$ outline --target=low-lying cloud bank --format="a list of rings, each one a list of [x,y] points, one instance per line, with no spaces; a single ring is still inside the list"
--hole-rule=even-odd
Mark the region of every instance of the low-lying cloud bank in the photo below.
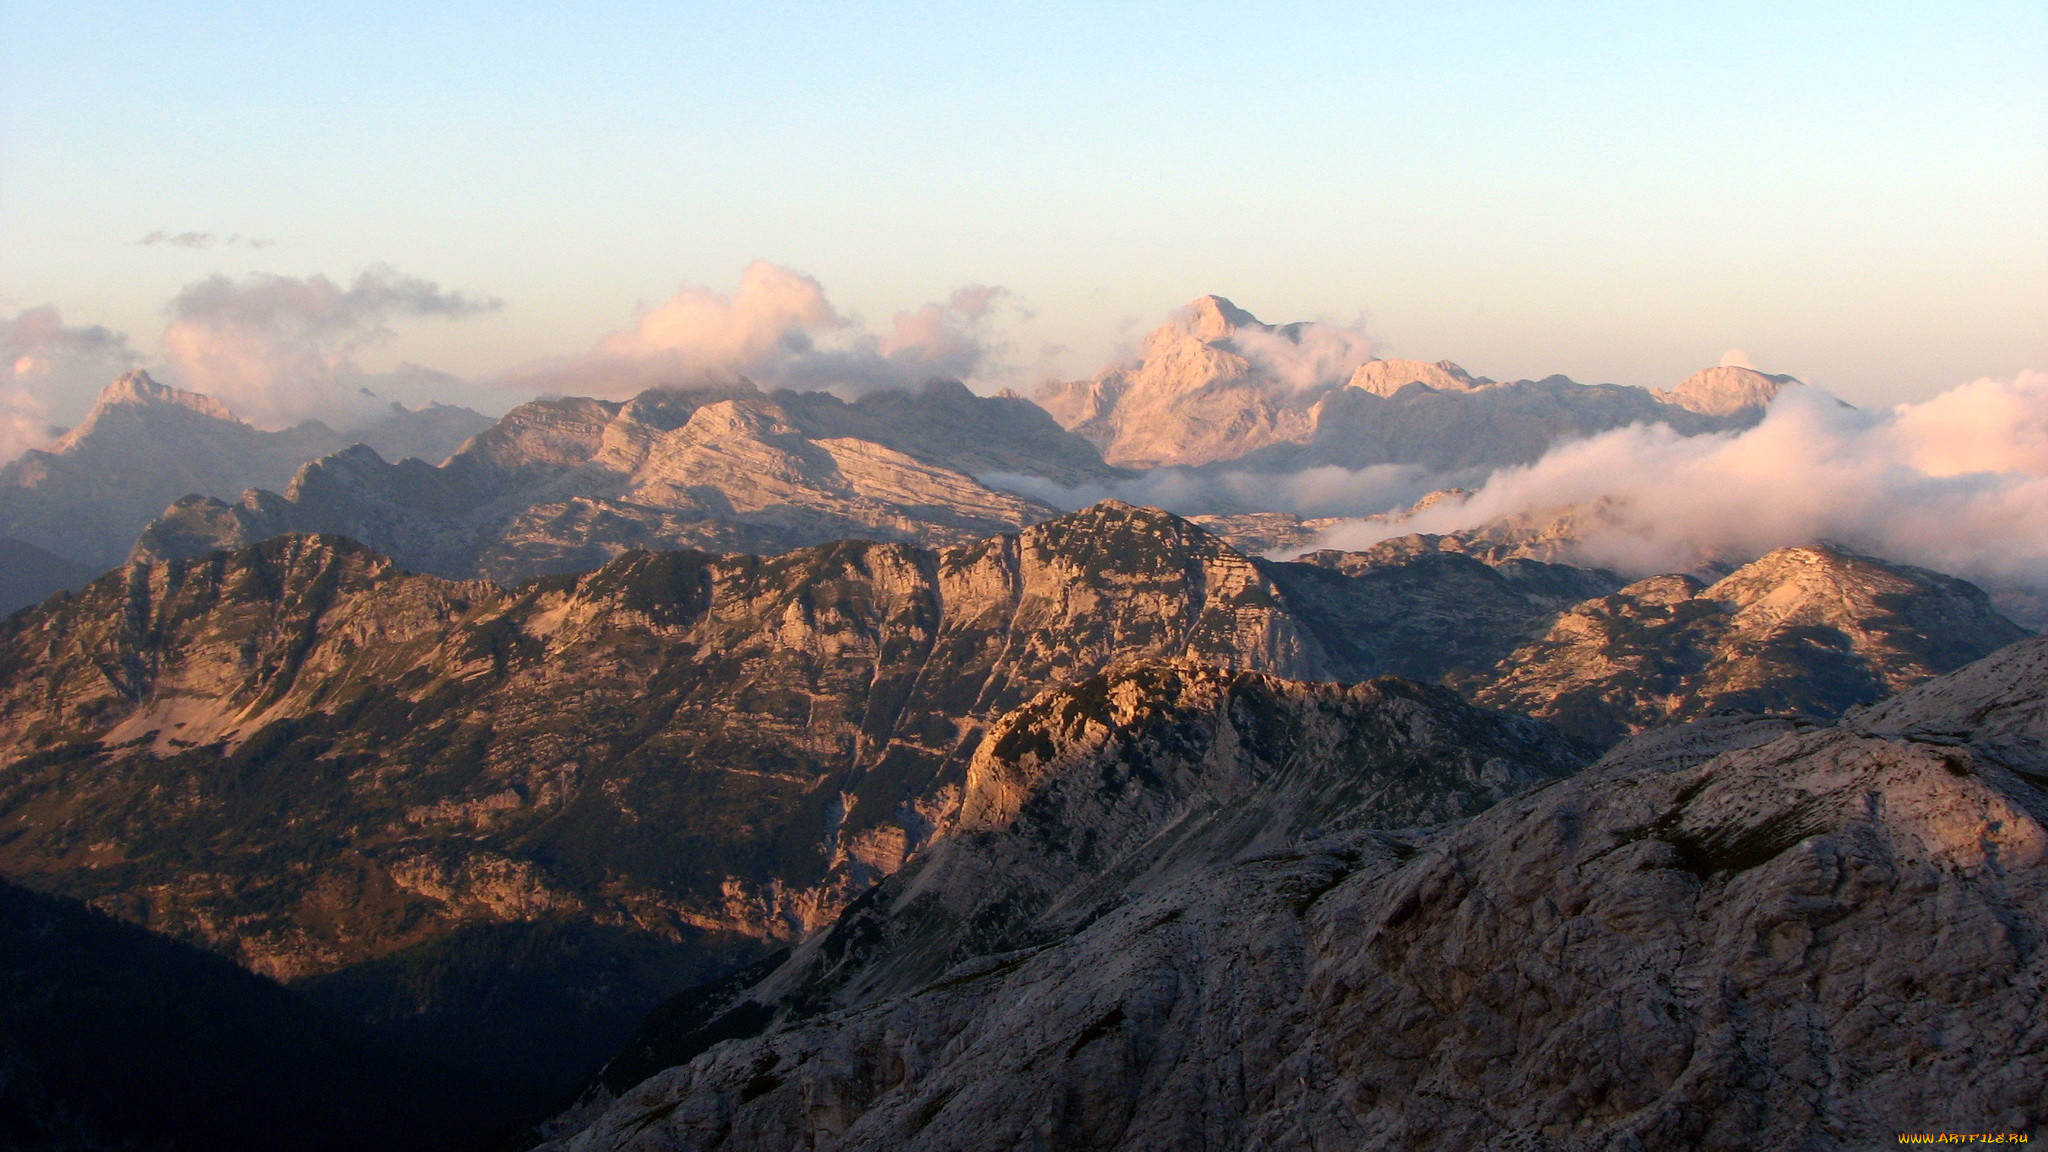
[[[916,388],[932,378],[964,379],[974,374],[989,354],[988,321],[1008,294],[1005,289],[976,285],[957,290],[947,300],[896,313],[887,332],[876,332],[836,310],[814,278],[765,261],[744,269],[737,290],[729,294],[703,287],[687,287],[625,329],[606,336],[588,353],[543,361],[508,372],[504,383],[518,390],[624,398],[651,387],[744,377],[766,387],[832,391],[846,397],[888,388]]]
[[[1036,498],[1063,510],[1075,510],[1109,498],[1159,508],[1183,515],[1282,512],[1313,518],[1368,515],[1406,507],[1432,490],[1483,480],[1483,476],[1438,473],[1407,464],[1382,464],[1355,470],[1323,465],[1290,473],[1237,471],[1215,468],[1159,467],[1118,483],[1066,487],[1041,477],[993,472],[979,477],[985,484]]]
[[[1356,520],[1327,530],[1320,545],[1351,550],[1409,532],[1450,533],[1518,513],[1577,507],[1594,513],[1583,517],[1576,559],[1636,574],[1691,570],[1710,560],[1746,559],[1778,547],[1822,540],[1994,584],[2048,590],[2048,373],[2030,370],[2010,381],[1978,380],[1922,402],[1879,412],[1852,409],[1810,386],[1790,389],[1775,402],[1761,424],[1740,433],[1682,437],[1661,426],[1633,426],[1557,447],[1532,465],[1498,470],[1465,500],[1441,502],[1402,523]]]

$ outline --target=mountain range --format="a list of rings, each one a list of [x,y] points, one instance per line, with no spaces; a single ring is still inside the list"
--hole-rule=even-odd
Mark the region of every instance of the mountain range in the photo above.
[[[2048,1018],[2041,1001],[2048,817],[2048,642],[2031,639],[1832,726],[1794,717],[1707,719],[1637,737],[1562,780],[1541,735],[1392,684],[1336,690],[1248,674],[1141,664],[1049,694],[1005,728],[974,776],[960,833],[851,906],[832,929],[684,1013],[658,1013],[625,1055],[661,1051],[673,1066],[562,1118],[551,1152],[609,1149],[1300,1148],[1861,1148],[1895,1144],[1899,1132],[2027,1132],[2048,1116]]]
[[[411,573],[345,537],[295,535],[191,560],[137,562],[0,626],[0,873],[224,954],[335,1009],[394,1028],[433,1054],[520,1081],[532,1095],[561,1090],[618,1043],[661,995],[809,937],[968,818],[973,783],[992,747],[1036,747],[1021,725],[1042,694],[1138,660],[1173,660],[1300,681],[1440,680],[1483,698],[1520,690],[1515,654],[1614,599],[1618,578],[1563,566],[1432,554],[1398,564],[1258,561],[1173,515],[1113,503],[949,549],[850,540],[777,556],[629,552],[596,571],[501,586]],[[1650,632],[1685,660],[1833,636],[1843,690],[1800,694],[1810,668],[1793,659],[1759,665],[1749,685],[1762,701],[1809,701],[1829,716],[1918,676],[1946,671],[2021,635],[1959,581],[1811,550],[1765,560],[1744,577],[1776,614],[1730,628]],[[1667,708],[1668,685],[1636,665],[1564,647],[1544,659],[1578,670],[1580,741],[1535,719],[1516,720],[1546,773],[1591,758],[1591,738],[1702,714],[1728,701],[1705,691]],[[1953,642],[1900,654],[1885,628],[1898,617],[1959,623]],[[1493,724],[1441,689],[1384,689],[1457,716],[1460,728]],[[1472,796],[1498,798],[1534,777],[1470,765]],[[1409,796],[1406,822],[1441,819],[1479,802]],[[1842,595],[1843,582],[1877,582],[1873,595]]]
[[[252,487],[284,485],[305,462],[360,442],[397,455],[439,460],[492,422],[469,409],[437,405],[414,411],[395,404],[379,420],[343,434],[315,420],[270,433],[248,425],[213,397],[161,384],[139,369],[122,375],[104,390],[85,419],[45,448],[33,450],[0,468],[0,537],[30,545],[99,572],[125,559],[142,529],[176,499],[193,494],[231,498]]]
[[[1454,363],[1372,358],[1337,378],[1325,363],[1312,378],[1284,378],[1270,367],[1273,348],[1313,361],[1312,325],[1267,325],[1222,297],[1205,295],[1146,337],[1142,357],[1086,380],[1046,385],[1036,398],[1061,424],[1099,445],[1108,463],[1135,468],[1217,465],[1274,473],[1330,465],[1353,469],[1379,464],[1414,464],[1445,475],[1532,462],[1557,443],[1636,423],[1662,423],[1685,435],[1745,427],[1759,420],[1768,402],[1795,379],[1727,365],[1699,372],[1668,392],[1625,386],[1580,384],[1563,376],[1503,383],[1472,376]]]
[[[1332,523],[1277,509],[1268,478],[1392,463],[1476,480],[1573,437],[1646,420],[1692,435],[1746,427],[1794,380],[1731,367],[1702,372],[1670,391],[1474,377],[1452,364],[1376,359],[1310,325],[1272,326],[1207,296],[1149,337],[1143,358],[1030,400],[945,382],[848,398],[704,378],[613,400],[568,396],[523,403],[495,422],[462,409],[395,410],[379,429],[257,431],[210,398],[125,375],[76,430],[0,472],[0,590],[21,604],[0,631],[0,1122],[52,1147],[790,1148],[1607,1148],[1862,1147],[1901,1126],[2023,1131],[2048,1119],[2040,935],[2048,920],[2048,650],[1975,584],[1820,540],[1655,575],[1588,566],[1581,545],[1603,508],[1534,509],[1450,534],[1412,532],[1455,488],[1383,518],[1370,548],[1319,548]],[[1236,494],[1191,517],[1081,494],[1169,489],[1186,476]]]
[[[1496,384],[1447,363],[1371,359],[1311,381],[1276,377],[1271,349],[1313,359],[1314,325],[1265,325],[1220,297],[1202,297],[1148,337],[1144,358],[1081,382],[1046,387],[1034,403],[1013,395],[977,396],[956,382],[935,380],[918,391],[877,390],[850,402],[824,392],[761,391],[743,379],[676,384],[621,402],[568,396],[521,405],[496,423],[463,408],[402,409],[345,434],[313,421],[277,432],[257,431],[212,398],[159,384],[138,370],[114,382],[79,427],[0,470],[0,535],[98,571],[125,558],[176,558],[245,545],[286,531],[350,534],[420,571],[509,582],[540,574],[588,570],[629,549],[690,547],[769,554],[847,537],[947,545],[1045,520],[1076,493],[1115,491],[1152,467],[1193,465],[1271,473],[1395,463],[1476,479],[1499,467],[1530,462],[1556,443],[1635,422],[1659,422],[1687,435],[1747,426],[1791,379],[1738,368],[1707,369],[1667,392],[1550,378]],[[1208,509],[1245,522],[1242,544],[1308,545],[1316,529],[1241,497],[1208,496]],[[31,579],[8,604],[31,603],[77,577]]]
[[[199,496],[181,500],[142,534],[136,556],[168,559],[241,546],[287,531],[342,533],[368,543],[418,570],[454,577],[484,576],[507,584],[534,575],[588,570],[632,548],[700,548],[770,554],[847,537],[947,545],[1049,519],[1058,509],[978,482],[971,471],[1027,474],[1068,485],[1116,477],[1088,442],[1064,432],[1028,400],[974,395],[958,383],[934,382],[919,393],[882,392],[848,403],[826,393],[763,392],[743,383],[650,391],[624,403],[570,397],[521,405],[437,468],[416,460],[391,464],[361,446],[301,468],[285,494],[253,489],[234,504]]]

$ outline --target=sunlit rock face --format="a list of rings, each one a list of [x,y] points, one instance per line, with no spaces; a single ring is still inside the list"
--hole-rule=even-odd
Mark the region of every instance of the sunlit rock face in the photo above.
[[[1964,581],[1823,546],[1779,549],[1709,585],[1687,575],[1649,577],[1563,614],[1541,640],[1512,654],[1471,686],[1480,702],[1547,718],[1583,738],[1605,744],[1642,729],[1725,710],[1795,712],[1830,718],[1956,668],[2027,635],[1995,610],[1983,592]]]
[[[852,540],[777,556],[629,553],[595,571],[503,587],[419,574],[343,537],[287,535],[235,552],[130,565],[7,623],[0,637],[1,872],[82,898],[398,1025],[441,1028],[544,1060],[576,1047],[594,1061],[656,996],[829,924],[848,901],[942,835],[957,815],[968,767],[989,726],[1042,690],[1132,658],[1167,657],[1315,679],[1354,679],[1388,671],[1432,678],[1447,658],[1488,665],[1582,596],[1467,572],[1464,614],[1422,609],[1433,582],[1253,561],[1179,517],[1110,503],[1025,530],[943,550]],[[537,968],[515,1005],[483,1016],[517,957]],[[576,433],[573,413],[530,434],[559,440]]]
[[[44,449],[32,451],[0,469],[0,536],[23,541],[98,570],[120,562],[143,527],[175,500],[193,493],[229,498],[251,487],[281,487],[306,462],[360,441],[392,455],[441,460],[491,421],[466,409],[436,405],[418,412],[393,405],[388,414],[368,426],[341,434],[315,420],[273,433],[249,426],[213,397],[160,384],[140,370],[123,375],[104,390],[84,421]]]
[[[1443,473],[1534,462],[1553,444],[1638,422],[1665,423],[1685,435],[1747,426],[1791,379],[1738,368],[1707,369],[1667,393],[1613,385],[1581,385],[1562,376],[1502,383],[1471,375],[1454,363],[1370,358],[1360,349],[1322,347],[1328,337],[1311,324],[1268,325],[1220,297],[1205,295],[1147,336],[1141,357],[1086,380],[1047,385],[1036,398],[1060,423],[1097,444],[1110,464],[1134,467],[1218,465],[1229,461],[1256,470],[1286,471],[1325,465],[1359,468],[1382,463],[1417,464]]]
[[[1799,382],[1792,376],[1763,373],[1748,367],[1724,365],[1699,371],[1671,390],[1654,393],[1660,400],[1706,416],[1733,416],[1765,407],[1783,388]]]
[[[640,1039],[677,1057],[549,1147],[559,1149],[1357,1148],[1361,1149],[1878,1147],[1905,1131],[2029,1131],[2048,1121],[2048,949],[2048,758],[2048,641],[2028,640],[1832,727],[1794,718],[1716,717],[1635,737],[1583,772],[1513,796],[1544,773],[1539,748],[1486,714],[1368,684],[1342,693],[1248,677],[1154,694],[1180,671],[1152,666],[1048,695],[977,763],[981,820],[850,910],[822,939],[696,1013],[694,1033]],[[1372,731],[1394,718],[1410,741],[1377,738],[1378,762],[1357,760],[1311,716]],[[1509,792],[1481,814],[1427,829],[1371,830],[1369,825],[1438,818],[1450,796],[1479,807]],[[1427,782],[1438,809],[1405,811],[1398,781]]]
[[[509,584],[536,575],[590,570],[633,548],[691,548],[770,554],[849,537],[947,546],[1026,526],[1058,515],[1048,504],[979,484],[970,472],[1004,472],[1075,484],[1116,475],[1086,441],[1063,431],[1027,400],[977,397],[956,383],[936,382],[919,393],[881,392],[849,404],[826,394],[762,393],[746,383],[650,392],[622,404],[574,397],[519,406],[438,468],[414,460],[393,464],[362,448],[335,454],[301,469],[284,493],[250,490],[235,504],[200,497],[180,501],[142,533],[136,558],[173,558],[244,546],[284,531],[333,532],[362,540],[416,569],[458,578],[480,575]]]

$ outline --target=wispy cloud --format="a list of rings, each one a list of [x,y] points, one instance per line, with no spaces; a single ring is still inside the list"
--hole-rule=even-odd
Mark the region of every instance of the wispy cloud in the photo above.
[[[1036,498],[1069,511],[1109,498],[1160,508],[1185,515],[1277,511],[1313,518],[1371,515],[1406,507],[1432,490],[1484,479],[1480,476],[1440,474],[1408,464],[1385,464],[1353,469],[1325,465],[1282,473],[1223,469],[1213,466],[1197,468],[1166,467],[1149,470],[1123,482],[1065,487],[1040,477],[994,472],[978,477],[987,484]]]
[[[135,242],[136,246],[162,246],[192,249],[225,248],[240,247],[252,249],[262,249],[274,246],[275,240],[245,237],[238,233],[221,236],[215,233],[190,231],[175,233],[160,230],[152,232]]]

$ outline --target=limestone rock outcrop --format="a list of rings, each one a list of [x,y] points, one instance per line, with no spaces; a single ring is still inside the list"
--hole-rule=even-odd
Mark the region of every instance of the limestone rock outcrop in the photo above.
[[[775,557],[632,552],[591,573],[538,579],[514,589],[416,574],[343,537],[282,536],[238,552],[128,566],[0,626],[0,872],[95,904],[319,993],[350,1012],[533,1061],[595,1059],[660,995],[824,926],[851,899],[933,840],[956,818],[969,764],[990,725],[1043,689],[1136,657],[1169,657],[1320,680],[1431,673],[1450,657],[1484,665],[1523,641],[1570,601],[1537,582],[1473,581],[1468,614],[1431,599],[1431,582],[1254,561],[1167,513],[1109,503],[1013,534],[941,550],[850,540]],[[532,975],[515,1007],[482,1019],[514,957],[569,957]],[[574,434],[573,413],[524,433],[544,443]]]
[[[2048,641],[2029,640],[1835,728],[1789,718],[1716,718],[1635,738],[1591,768],[1436,829],[1317,831],[1309,820],[1279,849],[1251,837],[1228,859],[1173,802],[1194,789],[1148,755],[1054,757],[977,851],[996,868],[945,870],[937,853],[846,913],[834,930],[748,989],[730,989],[688,1059],[641,1082],[548,1146],[551,1150],[945,1149],[1548,1149],[1731,1150],[1767,1145],[1841,1150],[1894,1145],[1899,1132],[2029,1132],[2048,1122],[2048,731]],[[1045,933],[976,936],[973,896],[991,873],[1028,891],[1074,850],[1031,818],[1034,803],[1063,815],[1138,810],[1151,797],[1167,833],[1136,869],[1109,868],[1067,919],[1039,913]],[[1266,745],[1162,741],[1186,776],[1225,787],[1260,764],[1277,766],[1261,789],[1285,796],[1287,775],[1335,771],[1333,750],[1305,733]],[[838,973],[826,997],[804,995],[815,973]]]
[[[936,382],[920,393],[880,392],[849,404],[829,395],[760,391],[743,383],[649,392],[622,404],[576,397],[521,405],[438,468],[414,460],[394,464],[358,447],[302,468],[284,494],[252,489],[235,504],[199,496],[180,501],[150,526],[136,546],[136,558],[172,558],[242,547],[283,532],[331,532],[362,540],[413,568],[455,578],[482,576],[510,584],[532,576],[594,569],[632,548],[693,548],[771,554],[848,537],[952,545],[1051,519],[1056,508],[979,483],[969,470],[1037,475],[1069,484],[1115,475],[1086,442],[1062,431],[1026,400],[976,397],[956,383]]]
[[[1558,617],[1546,637],[1503,658],[1494,670],[1469,685],[1482,703],[1543,717],[1582,738],[1606,745],[1632,732],[1722,710],[1792,712],[1831,718],[1962,666],[2027,635],[1995,610],[1982,590],[1952,577],[1817,545],[1773,552],[1710,585],[1686,575],[1654,576],[1578,606]]]
[[[1313,324],[1268,325],[1219,296],[1204,296],[1147,336],[1141,357],[1085,380],[1046,385],[1036,398],[1064,426],[1096,442],[1108,463],[1137,468],[1210,465],[1279,472],[1331,465],[1354,469],[1389,463],[1420,465],[1440,473],[1474,472],[1535,461],[1553,444],[1640,422],[1666,424],[1684,435],[1753,425],[1779,390],[1797,381],[1738,368],[1709,369],[1666,393],[1625,386],[1580,384],[1563,376],[1500,383],[1472,375],[1453,363],[1369,358],[1355,347],[1325,348]]]

